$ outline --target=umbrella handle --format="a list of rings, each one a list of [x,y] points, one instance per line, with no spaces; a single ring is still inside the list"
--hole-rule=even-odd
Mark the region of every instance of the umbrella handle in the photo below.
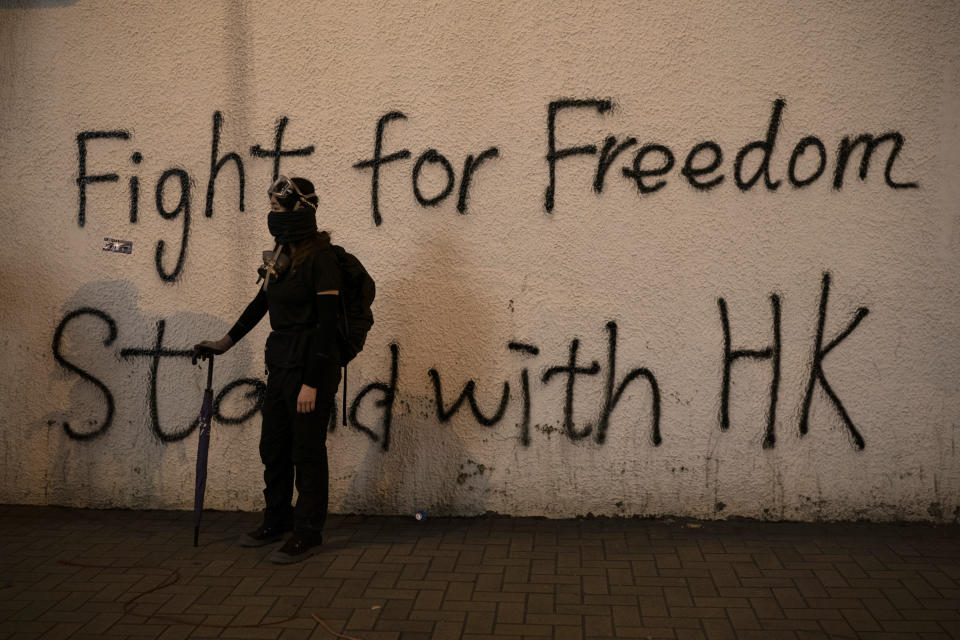
[[[206,390],[212,390],[213,370],[214,358],[214,354],[210,354],[205,357],[209,360],[208,364],[207,383]]]
[[[198,359],[203,360],[208,360],[208,368],[207,383],[206,390],[212,390],[214,354],[201,352],[194,352],[191,359],[193,365],[196,365]]]

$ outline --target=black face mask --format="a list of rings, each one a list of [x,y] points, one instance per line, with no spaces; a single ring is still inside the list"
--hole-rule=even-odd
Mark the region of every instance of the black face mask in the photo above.
[[[272,212],[268,213],[268,229],[279,244],[286,244],[302,241],[311,237],[318,232],[315,212],[310,210]]]

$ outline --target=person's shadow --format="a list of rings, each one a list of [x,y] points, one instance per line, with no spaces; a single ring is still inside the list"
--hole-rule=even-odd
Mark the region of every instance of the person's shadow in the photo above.
[[[503,399],[503,375],[488,354],[505,349],[496,342],[504,336],[491,321],[497,303],[461,268],[462,260],[448,242],[437,236],[404,262],[419,271],[425,265],[442,265],[443,273],[396,273],[379,283],[375,316],[382,326],[405,328],[401,336],[386,336],[373,327],[367,347],[359,358],[367,369],[375,361],[377,370],[389,372],[391,343],[398,343],[398,381],[387,450],[383,445],[383,410],[374,404],[383,394],[377,391],[365,398],[357,414],[364,424],[379,424],[377,441],[359,435],[355,429],[339,427],[331,442],[331,497],[331,511],[343,514],[413,515],[422,510],[430,517],[449,515],[465,516],[485,514],[490,499],[489,466],[468,448],[465,439],[480,444],[484,430],[497,428],[480,425],[466,399],[455,413],[449,412],[470,380],[474,380],[474,394],[478,408],[487,418],[496,417]],[[441,387],[443,409],[437,410],[436,385]],[[338,459],[359,461],[348,468],[338,465]],[[426,349],[404,348],[404,344],[430,346]],[[445,325],[437,324],[452,317],[456,320]],[[511,383],[511,397],[518,394]]]
[[[149,316],[139,309],[140,292],[132,281],[110,280],[84,283],[65,303],[51,339],[52,357],[59,363],[52,373],[50,398],[63,398],[58,407],[43,416],[41,432],[46,434],[49,465],[44,478],[47,503],[68,506],[186,509],[193,505],[197,423],[206,381],[206,364],[191,365],[190,348],[203,337],[223,335],[228,327],[223,320],[202,312],[178,312],[162,317]],[[249,470],[258,467],[257,450],[259,419],[256,408],[259,379],[249,378],[253,360],[250,343],[236,345],[227,357],[217,359],[214,374],[214,393],[222,392],[230,381],[247,380],[222,396],[213,424],[206,503],[210,508],[237,509],[260,503],[259,486],[249,481]]]

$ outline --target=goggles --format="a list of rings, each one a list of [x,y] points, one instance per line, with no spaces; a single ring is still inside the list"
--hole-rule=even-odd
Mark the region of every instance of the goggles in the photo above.
[[[295,204],[301,202],[315,211],[318,206],[308,200],[309,197],[316,197],[314,192],[307,194],[302,193],[291,179],[281,174],[277,179],[270,187],[267,192],[269,197],[276,197],[279,203],[288,209],[293,209]]]

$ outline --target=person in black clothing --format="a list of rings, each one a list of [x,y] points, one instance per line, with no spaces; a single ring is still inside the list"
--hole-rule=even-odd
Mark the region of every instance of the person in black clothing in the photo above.
[[[219,355],[241,340],[268,312],[272,330],[265,344],[265,360],[268,372],[259,449],[264,468],[266,508],[261,526],[240,538],[241,546],[260,546],[281,540],[286,532],[293,530],[293,535],[269,557],[276,563],[298,562],[317,552],[322,544],[322,529],[327,515],[329,474],[326,446],[326,431],[340,377],[340,360],[337,339],[341,275],[328,233],[318,231],[316,221],[317,197],[309,179],[280,177],[270,189],[269,230],[277,242],[274,251],[264,252],[263,286],[228,333],[221,340],[200,342],[195,350]],[[295,480],[298,496],[295,508],[291,506]]]

